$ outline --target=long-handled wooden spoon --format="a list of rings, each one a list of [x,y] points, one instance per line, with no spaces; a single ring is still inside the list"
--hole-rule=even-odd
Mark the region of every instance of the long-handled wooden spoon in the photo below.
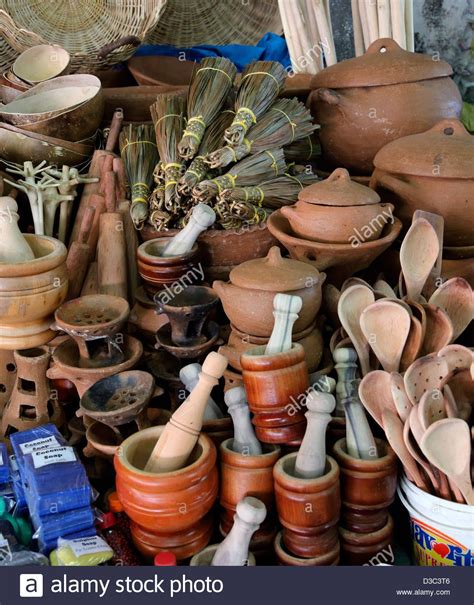
[[[439,251],[436,261],[427,279],[423,288],[423,294],[429,297],[437,287],[437,281],[441,275],[444,232],[444,218],[440,215],[422,210],[415,210],[413,217],[413,221],[422,218],[426,219],[431,225],[435,231],[438,239]]]
[[[423,330],[422,325],[416,317],[412,316],[410,319],[410,329],[400,362],[400,371],[403,372],[408,369],[413,362],[417,359],[420,354],[423,341]]]
[[[471,436],[468,424],[460,419],[449,418],[437,422],[430,426],[424,435],[420,445],[423,452],[427,459],[444,473],[461,491],[467,504],[474,505],[474,491],[472,486],[470,473],[471,453]]]
[[[446,312],[440,308],[428,303],[422,303],[426,316],[426,329],[421,351],[421,355],[427,355],[431,353],[436,353],[447,345],[452,341],[453,333],[453,326]]]
[[[370,371],[369,356],[369,345],[362,332],[360,325],[360,317],[365,308],[375,301],[373,290],[362,284],[357,284],[350,287],[341,294],[338,305],[338,314],[343,328],[350,338],[358,354],[362,375],[366,375]]]
[[[424,457],[411,431],[410,424],[409,422],[405,422],[403,429],[403,435],[405,444],[409,452],[415,460],[423,469],[430,480],[434,489],[438,493],[440,490],[440,484],[439,479],[431,466]]]
[[[387,409],[397,415],[397,410],[394,403],[391,392],[391,378],[389,373],[381,370],[377,370],[369,373],[362,379],[359,385],[359,396],[365,408],[378,424],[383,428],[382,419],[382,412]]]
[[[400,419],[404,422],[408,419],[410,413],[413,406],[406,393],[403,377],[395,371],[391,375],[391,394]]]
[[[385,297],[390,298],[397,298],[395,291],[392,288],[386,281],[382,279],[378,279],[375,283],[374,286],[374,291],[385,295]]]
[[[425,218],[420,218],[413,222],[402,243],[400,253],[400,260],[408,298],[415,301],[419,299],[421,292],[430,273],[438,257],[439,249],[439,244],[436,232],[429,222]]]
[[[453,332],[452,339],[454,342],[467,327],[474,317],[474,300],[472,288],[466,280],[460,277],[454,277],[443,283],[432,295],[429,300],[429,303],[442,309],[450,319],[453,326]]]

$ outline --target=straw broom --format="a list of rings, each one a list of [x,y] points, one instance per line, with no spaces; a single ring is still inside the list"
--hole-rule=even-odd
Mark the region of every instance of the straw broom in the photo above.
[[[319,126],[312,124],[312,117],[306,106],[295,98],[291,99],[284,98],[277,101],[249,131],[241,144],[234,147],[227,145],[207,155],[205,160],[212,169],[226,166],[245,157],[250,154],[257,153],[266,149],[282,147],[314,132]]]
[[[157,147],[153,135],[153,128],[148,125],[133,125],[129,124],[121,133],[119,138],[120,152],[124,164],[128,182],[131,192],[131,201],[130,214],[135,228],[140,229],[148,217],[148,200],[153,182],[153,171],[158,159]]]
[[[225,132],[225,141],[234,146],[241,144],[248,130],[266,111],[273,103],[283,90],[286,72],[281,63],[270,61],[257,61],[248,65],[243,72],[235,103],[236,116],[232,124]]]
[[[194,188],[192,193],[195,200],[205,203],[210,201],[225,189],[241,186],[254,185],[259,183],[281,175],[286,171],[286,165],[282,149],[278,148],[264,151],[246,158],[242,160],[233,166],[230,171],[223,175],[210,180],[206,180],[201,182]]]
[[[316,134],[312,134],[283,147],[284,156],[287,163],[296,162],[306,162],[314,159],[321,154],[321,149],[319,139]]]
[[[182,96],[170,94],[160,94],[150,110],[155,130],[156,142],[161,160],[165,183],[164,203],[167,210],[173,210],[177,204],[176,186],[183,167],[178,150],[178,143],[182,137],[183,131],[185,108],[185,101]]]
[[[223,106],[232,88],[237,71],[235,66],[228,58],[216,57],[214,58],[206,58],[201,61],[191,80],[188,96],[187,105],[188,116],[186,128],[180,141],[178,147],[180,155],[184,160],[190,160],[196,155],[206,129],[214,120]]]

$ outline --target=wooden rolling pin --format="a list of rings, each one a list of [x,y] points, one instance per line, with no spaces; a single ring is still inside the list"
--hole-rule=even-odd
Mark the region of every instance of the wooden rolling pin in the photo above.
[[[72,243],[69,249],[66,263],[69,279],[68,300],[76,298],[80,295],[89,265],[89,255],[90,249],[87,239],[93,223],[95,212],[95,207],[89,206],[85,210],[81,227],[78,235],[78,239]]]
[[[126,247],[127,268],[128,280],[128,299],[131,305],[135,303],[135,298],[136,292],[140,284],[140,280],[138,272],[136,253],[139,244],[138,239],[137,231],[134,226],[133,221],[130,215],[130,202],[123,200],[118,203],[118,211],[122,217]]]
[[[99,293],[98,288],[98,265],[96,261],[94,261],[89,264],[89,268],[81,291],[81,296],[91,295]]]
[[[124,228],[121,214],[117,213],[110,213],[106,212],[100,216],[100,232],[97,251],[99,293],[123,297],[127,300],[127,266],[125,240]]]
[[[95,211],[87,242],[89,246],[89,262],[92,262],[96,257],[97,246],[99,237],[100,223],[100,217],[105,211],[105,200],[103,196],[98,194],[94,194],[90,196],[89,205],[94,208]]]

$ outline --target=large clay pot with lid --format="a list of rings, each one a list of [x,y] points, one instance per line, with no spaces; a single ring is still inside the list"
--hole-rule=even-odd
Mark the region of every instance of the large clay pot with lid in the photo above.
[[[362,237],[364,241],[372,241],[379,238],[385,225],[388,221],[393,222],[393,204],[380,203],[380,196],[368,187],[353,181],[345,168],[337,168],[327,179],[304,188],[298,196],[298,201],[295,205],[282,207],[281,212],[288,219],[295,234],[304,239],[328,243],[345,243],[353,241]]]
[[[420,209],[444,216],[444,246],[474,246],[474,139],[457,119],[441,121],[425,132],[401,138],[387,145],[377,153],[374,160],[375,168],[370,184],[372,188],[383,193],[384,197],[392,200],[396,207],[396,212],[406,228],[410,226],[414,211]]]
[[[279,247],[273,246],[266,257],[245,262],[233,269],[230,274],[230,282],[214,281],[213,286],[221,300],[226,314],[234,326],[241,332],[267,338],[271,335],[274,323],[273,310],[273,300],[276,293],[287,293],[301,297],[303,302],[299,317],[294,326],[294,332],[300,332],[312,324],[321,306],[323,284],[326,276],[310,265],[290,259],[282,258]]]
[[[393,39],[384,38],[374,41],[362,56],[340,62],[321,71],[314,77],[312,84],[314,89],[308,100],[315,121],[321,125],[319,135],[324,157],[333,166],[343,166],[355,174],[372,174],[374,156],[386,144],[401,137],[425,131],[443,118],[459,118],[462,106],[461,94],[451,77],[453,72],[449,64],[428,55],[404,51]]]

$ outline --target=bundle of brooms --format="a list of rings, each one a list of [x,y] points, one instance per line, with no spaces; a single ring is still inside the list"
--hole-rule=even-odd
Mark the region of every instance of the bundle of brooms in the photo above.
[[[301,139],[296,140],[290,144],[284,146],[283,150],[285,156],[285,160],[289,163],[293,162],[298,163],[306,162],[314,160],[321,154],[321,148],[317,134],[314,133]]]

